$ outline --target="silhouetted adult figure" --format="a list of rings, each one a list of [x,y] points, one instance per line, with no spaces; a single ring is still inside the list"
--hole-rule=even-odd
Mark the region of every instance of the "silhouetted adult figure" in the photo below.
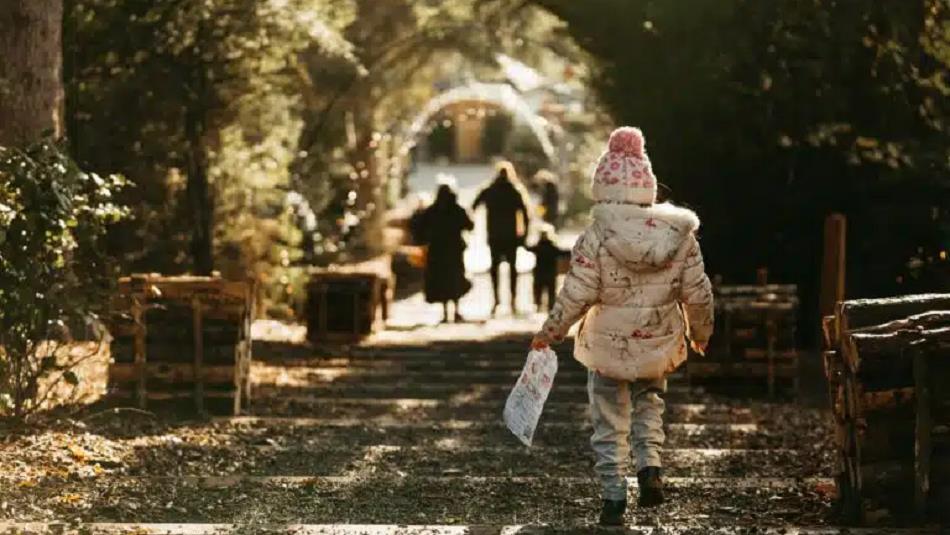
[[[541,203],[544,209],[543,220],[556,229],[558,225],[560,214],[560,195],[558,186],[555,176],[549,172],[540,173],[540,187]]]
[[[466,246],[463,236],[463,231],[474,229],[474,224],[465,209],[458,204],[456,195],[450,186],[444,184],[438,187],[435,202],[423,212],[422,220],[423,236],[428,248],[424,279],[424,291],[427,302],[443,304],[443,322],[449,322],[449,302],[454,303],[454,320],[458,322],[463,321],[457,301],[471,289],[471,282],[466,278],[463,255]]]
[[[496,314],[499,302],[499,267],[502,262],[507,262],[509,266],[510,288],[512,313],[516,312],[517,281],[516,256],[518,247],[524,244],[529,224],[529,215],[524,195],[513,166],[506,162],[499,165],[499,170],[494,180],[478,194],[473,205],[473,210],[484,204],[487,211],[487,223],[488,243],[491,255],[491,263],[490,272],[492,281],[494,302],[491,313]]]

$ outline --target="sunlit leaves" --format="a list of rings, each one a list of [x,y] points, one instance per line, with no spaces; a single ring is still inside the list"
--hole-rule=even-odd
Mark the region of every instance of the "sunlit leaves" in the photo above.
[[[173,272],[189,268],[187,239],[191,229],[185,200],[188,164],[195,155],[185,136],[185,116],[202,124],[203,156],[214,192],[219,254],[232,247],[234,236],[252,234],[258,220],[267,218],[273,202],[270,192],[288,189],[288,162],[295,153],[301,113],[300,93],[304,93],[299,57],[304,51],[333,60],[346,73],[357,69],[351,45],[340,35],[341,24],[352,16],[351,2],[318,0],[162,0],[139,2],[132,0],[67,0],[67,41],[76,48],[67,58],[68,113],[72,116],[71,130],[77,155],[94,169],[121,171],[139,184],[121,197],[134,206],[137,218],[122,243],[130,269]],[[257,255],[248,251],[223,257],[230,274],[259,271]]]
[[[67,384],[78,385],[79,375],[57,360],[56,346],[46,343],[68,322],[82,319],[106,298],[107,281],[113,277],[100,251],[100,242],[108,225],[126,216],[127,211],[113,201],[114,193],[126,185],[125,180],[117,176],[102,177],[84,172],[53,143],[43,142],[25,150],[0,148],[0,218],[0,349],[0,416],[10,413],[17,417],[36,407],[40,379],[57,371]]]

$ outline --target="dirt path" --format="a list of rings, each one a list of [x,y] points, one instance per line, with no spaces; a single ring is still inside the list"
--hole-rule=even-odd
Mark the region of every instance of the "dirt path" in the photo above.
[[[154,416],[133,412],[99,415],[4,439],[0,444],[0,533],[165,533],[478,534],[587,533],[599,506],[598,486],[592,478],[584,387],[585,373],[562,346],[561,369],[533,448],[523,448],[500,424],[501,407],[524,358],[527,334],[490,337],[494,323],[485,322],[479,329],[469,325],[445,330],[442,337],[414,340],[411,331],[360,347],[325,351],[286,341],[260,341],[255,348],[254,384],[257,397],[248,416],[199,420]],[[825,414],[791,404],[735,399],[688,389],[681,377],[673,377],[668,397],[667,446],[665,456],[670,502],[653,511],[631,511],[632,533],[839,533],[827,523],[832,496],[830,435]]]

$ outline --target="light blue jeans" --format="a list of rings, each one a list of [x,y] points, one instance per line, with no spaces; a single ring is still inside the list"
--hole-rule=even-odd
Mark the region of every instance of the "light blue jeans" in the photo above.
[[[660,395],[666,392],[666,379],[626,381],[616,380],[604,377],[593,371],[588,371],[588,393],[590,402],[593,431],[591,442],[596,458],[595,471],[601,480],[604,500],[624,500],[627,496],[627,478],[631,457],[631,447],[636,456],[636,467],[638,471],[649,466],[661,467],[660,452],[665,441],[662,420],[665,404]]]

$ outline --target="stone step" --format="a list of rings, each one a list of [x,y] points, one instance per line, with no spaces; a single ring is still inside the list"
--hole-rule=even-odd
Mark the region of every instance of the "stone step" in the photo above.
[[[595,482],[591,477],[505,476],[439,476],[377,475],[370,470],[365,473],[360,472],[341,476],[285,475],[266,476],[245,474],[218,476],[170,476],[166,475],[113,477],[111,482],[120,483],[126,480],[136,480],[140,483],[169,483],[185,486],[194,486],[207,489],[236,488],[248,483],[255,485],[271,485],[281,487],[309,487],[357,485],[373,480],[380,484],[407,481],[426,486],[432,486],[475,483],[483,485],[510,484],[537,485],[550,481],[569,486],[591,484]],[[819,477],[790,478],[782,477],[703,477],[681,476],[682,477],[663,477],[664,487],[671,492],[680,489],[699,488],[703,489],[758,490],[817,489],[831,489],[835,485],[832,477]],[[627,477],[631,489],[637,489],[637,477]]]
[[[525,355],[510,355],[503,358],[487,358],[483,356],[471,356],[457,359],[455,356],[435,355],[428,359],[405,359],[389,357],[369,358],[341,357],[319,357],[286,359],[270,358],[266,355],[255,354],[255,365],[276,366],[285,368],[308,367],[333,370],[340,368],[360,370],[369,370],[388,369],[409,372],[422,372],[438,370],[483,370],[520,371],[525,363]],[[578,371],[587,372],[585,367],[572,358],[559,358],[559,370]]]
[[[345,449],[351,446],[385,444],[424,446],[435,444],[463,444],[471,447],[521,445],[500,421],[483,422],[466,420],[439,422],[409,422],[385,417],[373,420],[361,419],[338,419],[262,417],[240,417],[216,420],[208,427],[199,430],[203,433],[219,433],[237,440],[251,442],[282,437],[289,441],[321,439],[328,445]],[[815,444],[825,445],[827,431],[823,428],[814,428],[805,433],[772,432],[760,424],[706,424],[672,423],[665,426],[667,436],[666,447],[677,448],[726,448],[749,449],[810,447]],[[543,417],[535,436],[535,447],[570,446],[585,450],[589,447],[590,430],[587,422],[546,422]]]
[[[437,342],[422,346],[393,346],[353,347],[346,351],[335,351],[323,354],[330,356],[343,356],[353,358],[365,358],[369,359],[388,358],[405,358],[409,359],[451,355],[461,358],[482,356],[499,357],[518,357],[522,359],[529,353],[531,339],[527,338],[510,342],[457,342],[441,343]],[[555,351],[559,356],[569,356],[573,354],[573,344],[568,343],[556,346]]]
[[[389,415],[411,421],[439,421],[449,419],[482,420],[497,420],[504,407],[504,400],[459,402],[434,399],[414,398],[377,399],[371,398],[324,398],[308,396],[285,396],[259,397],[253,399],[248,412],[255,416],[318,415],[325,418],[373,418]],[[774,421],[785,418],[799,418],[804,413],[810,413],[816,420],[825,418],[823,414],[798,407],[781,404],[718,403],[711,400],[707,403],[689,403],[671,402],[666,404],[664,419],[669,422],[708,423],[749,423]],[[543,416],[544,421],[556,421],[567,420],[576,422],[589,419],[589,407],[587,402],[563,402],[553,401],[545,404]]]
[[[541,453],[529,448],[426,446],[376,445],[342,450],[325,447],[318,438],[292,446],[264,445],[208,445],[141,440],[130,453],[128,475],[232,475],[238,473],[253,475],[283,475],[304,474],[318,476],[344,475],[371,460],[373,473],[377,475],[446,476],[533,476],[568,477],[592,471],[593,455],[590,449],[568,448],[547,448]],[[833,462],[832,455],[808,450],[790,450],[668,449],[663,452],[664,474],[673,477],[693,476],[698,477],[817,477],[831,473]]]
[[[317,380],[303,384],[289,381],[284,382],[263,383],[256,379],[253,387],[255,396],[271,397],[302,396],[361,399],[370,398],[378,399],[411,398],[441,399],[445,400],[466,401],[505,400],[515,382],[496,383],[462,382],[455,384],[433,384],[417,382],[410,376],[403,376],[394,381],[386,383],[329,383]],[[560,381],[556,379],[549,397],[550,401],[565,401],[582,402],[587,401],[586,380]],[[663,399],[670,401],[688,401],[691,395],[701,395],[701,390],[691,390],[684,385],[671,384]]]
[[[303,523],[464,524],[498,524],[521,523],[559,525],[592,522],[599,507],[599,485],[593,477],[376,477],[369,470],[344,477],[100,477],[86,480],[40,481],[27,492],[10,495],[4,514],[11,520],[36,518],[35,507],[41,507],[54,518],[68,518],[78,522],[110,522],[135,520],[140,522]],[[835,489],[831,480],[822,478],[670,478],[666,478],[668,502],[647,514],[655,525],[733,526],[738,525],[781,526],[791,521],[804,525],[820,525],[829,512],[829,494]],[[631,501],[636,496],[636,478],[631,480]],[[630,518],[646,516],[633,510]]]
[[[447,370],[443,369],[410,371],[390,368],[356,368],[299,366],[287,368],[265,365],[254,365],[252,369],[252,380],[258,384],[299,385],[325,384],[344,385],[352,384],[359,385],[396,384],[410,380],[417,384],[421,383],[437,385],[502,384],[512,386],[520,376],[521,368],[506,370],[493,369],[461,370]],[[556,379],[559,383],[586,384],[587,372],[582,369],[559,371]]]
[[[596,529],[592,526],[575,526],[565,527],[514,525],[456,525],[314,524],[200,524],[177,523],[161,524],[133,523],[91,523],[66,525],[62,523],[0,523],[0,534],[51,534],[76,535],[88,533],[102,535],[245,535],[252,533],[266,535],[560,535],[577,534],[579,530]],[[916,534],[921,535],[936,534],[940,531],[936,527],[919,529],[903,528],[865,528],[805,527],[792,525],[766,526],[750,531],[749,527],[724,527],[710,528],[700,531],[694,526],[686,525],[642,526],[630,524],[622,530],[611,530],[610,533],[623,533],[627,535],[680,535],[704,533],[723,535],[740,535],[754,533],[758,535],[889,535]]]
[[[214,418],[215,422],[237,425],[264,426],[275,426],[329,428],[415,429],[445,431],[469,431],[480,432],[497,429],[506,430],[505,425],[500,416],[490,420],[463,420],[453,419],[441,421],[416,421],[408,420],[395,416],[385,415],[373,418],[319,418],[268,416],[243,416]],[[757,423],[688,423],[675,422],[664,424],[664,428],[670,430],[680,430],[689,434],[718,433],[739,433],[743,434],[768,433],[767,428]],[[568,432],[579,428],[588,429],[590,424],[583,422],[571,422],[556,421],[539,423],[553,432]]]

